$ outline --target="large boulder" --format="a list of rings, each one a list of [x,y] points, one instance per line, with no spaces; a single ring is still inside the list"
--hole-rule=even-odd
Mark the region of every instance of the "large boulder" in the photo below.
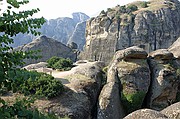
[[[169,118],[174,119],[180,119],[180,102],[176,102],[178,103],[175,103],[162,110],[161,113],[165,115]]]
[[[115,64],[116,63],[115,67],[117,67],[118,75],[122,85],[122,92],[121,94],[122,98],[122,102],[124,106],[126,109],[127,113],[129,113],[135,110],[140,108],[142,106],[145,96],[148,91],[148,90],[150,83],[150,70],[147,61],[147,54],[142,48],[136,47],[131,47],[124,50],[117,51],[111,64]],[[120,57],[123,56],[125,57]]]
[[[151,85],[148,96],[147,101],[148,107],[149,107],[156,110],[161,110],[166,107],[173,103],[176,99],[176,96],[178,88],[178,82],[179,82],[177,74],[177,64],[175,59],[173,56],[173,54],[166,49],[159,49],[159,50],[149,53],[149,64],[151,71]]]
[[[45,111],[52,112],[61,117],[67,116],[68,117],[72,119],[91,119],[95,117],[96,117],[96,108],[97,101],[100,91],[102,87],[102,82],[103,78],[101,68],[105,65],[101,62],[88,62],[90,63],[81,64],[76,67],[73,68],[69,71],[69,75],[66,75],[60,79],[58,80],[65,80],[69,83],[65,83],[64,85],[66,89],[66,91],[60,96],[56,98],[49,100],[40,100],[36,101],[36,105],[40,110]]]
[[[54,56],[62,57],[65,58],[69,58],[74,61],[76,60],[76,53],[74,53],[72,49],[66,46],[60,42],[58,42],[58,41],[51,38],[49,38],[45,36],[41,36],[39,37],[31,42],[31,43],[26,44],[26,45],[15,48],[15,50],[27,51],[34,50],[40,50],[40,51],[37,55],[43,56],[42,57],[36,60],[34,59],[25,59],[26,65],[34,63],[43,62]]]
[[[103,89],[100,96],[102,95],[103,96],[99,99],[104,98],[106,99],[101,99],[106,101],[103,103],[110,102],[114,100],[115,100],[114,103],[110,103],[114,105],[113,108],[109,106],[111,110],[119,108],[118,104],[121,104],[121,102],[117,102],[114,98],[121,97],[122,105],[121,106],[123,105],[125,112],[125,113],[129,113],[137,109],[141,108],[144,99],[149,87],[150,83],[150,72],[149,67],[147,63],[147,53],[141,48],[134,46],[135,47],[131,47],[124,50],[117,51],[114,56],[114,57],[109,66],[107,81],[107,83]],[[106,96],[110,96],[112,97],[107,97],[105,98],[104,96],[107,92],[106,92],[108,85],[113,92]],[[118,92],[120,92],[120,97]],[[116,97],[115,95],[114,93],[116,93]],[[116,89],[119,88],[119,90]],[[120,85],[118,84],[121,83]]]
[[[149,109],[141,109],[136,111],[135,111],[128,115],[124,118],[122,119],[168,119],[167,116],[157,111]]]

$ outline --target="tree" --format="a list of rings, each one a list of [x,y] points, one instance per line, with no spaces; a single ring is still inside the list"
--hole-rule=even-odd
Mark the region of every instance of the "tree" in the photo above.
[[[20,2],[19,2],[16,0],[7,0],[7,7],[5,11],[1,14],[0,15],[0,61],[0,88],[5,87],[11,88],[11,83],[12,81],[13,80],[8,77],[9,74],[8,73],[16,70],[17,66],[19,66],[23,64],[23,59],[28,58],[35,58],[33,54],[34,52],[32,51],[28,52],[18,51],[14,51],[12,47],[9,45],[13,43],[13,41],[12,37],[17,35],[19,33],[31,33],[34,35],[39,35],[40,33],[36,31],[36,29],[41,27],[41,25],[45,22],[44,18],[34,18],[32,17],[34,13],[36,13],[40,10],[38,9],[39,8],[25,11],[22,11],[16,12],[12,10],[17,9],[22,5],[26,4],[30,1],[26,0],[24,0]]]

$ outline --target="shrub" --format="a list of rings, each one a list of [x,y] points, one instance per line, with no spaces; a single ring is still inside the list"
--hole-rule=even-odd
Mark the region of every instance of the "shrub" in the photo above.
[[[107,8],[108,13],[109,12],[113,11],[113,9],[109,8]]]
[[[104,15],[106,15],[106,13],[103,9],[100,13]]]
[[[133,5],[129,5],[126,10],[127,14],[128,13],[138,10],[138,7],[137,6],[132,4]]]
[[[144,8],[148,7],[147,3],[148,5],[148,2],[141,2],[140,5],[143,9]]]
[[[120,6],[119,10],[121,14],[122,13],[126,13],[126,7],[124,6]]]
[[[23,93],[26,95],[34,94],[38,96],[43,97],[52,98],[62,93],[64,88],[63,87],[62,83],[60,81],[56,80],[50,75],[43,73],[39,73],[35,71],[19,70],[18,69],[15,73],[11,72],[11,76],[10,76],[13,80],[13,82],[11,82],[12,91],[14,92],[18,92]]]
[[[60,57],[54,56],[49,59],[47,61],[48,65],[47,63],[47,67],[51,67],[57,62],[60,60]]]
[[[5,103],[5,101],[1,99],[0,102],[1,106],[2,105],[0,109],[0,114],[2,119],[58,119],[55,115],[51,114],[44,114],[40,112],[36,109],[31,110],[31,105],[33,102],[33,100],[31,99],[27,99],[25,98],[21,100],[17,99],[16,98],[16,102],[12,105],[11,106]]]
[[[54,57],[50,58],[48,61],[47,59],[48,67],[55,69],[62,70],[69,70],[73,67],[73,63],[68,57],[67,59],[59,57]]]

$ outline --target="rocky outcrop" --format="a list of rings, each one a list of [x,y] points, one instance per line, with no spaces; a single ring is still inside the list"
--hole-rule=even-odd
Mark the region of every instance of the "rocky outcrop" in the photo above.
[[[120,119],[124,117],[125,115],[123,107],[121,103],[121,95],[120,95],[122,87],[121,86],[120,81],[118,77],[118,73],[116,69],[113,66],[109,69],[107,79],[107,84],[105,84],[99,96],[98,104],[97,119],[116,119],[114,118]]]
[[[180,102],[178,102],[176,103],[171,105],[159,112],[160,111],[156,111],[151,109],[142,109],[135,111],[128,115],[124,118],[122,119],[179,119],[180,117]]]
[[[70,72],[72,72],[67,76],[63,77],[63,79],[68,81],[70,83],[65,84],[66,90],[62,95],[54,99],[47,101],[42,100],[38,100],[36,103],[39,108],[44,111],[52,112],[61,117],[67,116],[68,117],[72,119],[91,119],[95,117],[96,117],[96,107],[98,96],[100,92],[102,86],[102,82],[103,78],[102,77],[102,73],[101,69],[104,65],[104,63],[100,62],[93,62],[89,63],[85,63],[73,68]]]
[[[85,40],[85,36],[86,22],[81,22],[77,24],[74,31],[67,44],[71,44],[73,42],[77,44],[78,45],[78,49],[81,50],[83,50],[83,46],[84,46],[86,41]]]
[[[147,53],[141,48],[134,46],[135,47],[131,47],[124,50],[117,51],[111,63],[116,63],[115,67],[117,67],[118,75],[121,82],[123,88],[122,91],[121,96],[122,94],[122,103],[123,103],[125,108],[126,108],[127,113],[128,113],[140,108],[142,105],[150,84],[150,72],[149,67],[147,61]]]
[[[145,3],[139,2],[134,3],[124,6],[117,6],[113,8],[109,8],[106,12],[102,11],[98,17],[92,18],[87,22],[86,31],[86,42],[84,50],[84,53],[81,58],[84,59],[105,61],[108,64],[117,50],[122,49],[135,45],[145,49],[148,52],[158,49],[167,48],[179,37],[180,33],[180,28],[177,26],[180,26],[180,4],[178,0],[151,0],[147,5],[147,7],[143,8],[140,5]],[[133,5],[135,5],[139,8],[132,8]]]
[[[58,42],[58,41],[51,38],[49,38],[45,36],[41,36],[26,45],[18,47],[19,48],[15,48],[15,50],[27,51],[34,50],[40,50],[40,51],[37,55],[41,56],[42,57],[36,60],[34,59],[25,59],[26,65],[29,64],[33,63],[42,62],[47,60],[53,56],[56,56],[65,58],[69,58],[74,61],[76,60],[76,53],[73,52],[72,49],[71,49],[60,42]]]
[[[86,14],[79,12],[71,14],[73,17],[72,18],[66,17],[62,17],[55,19],[46,20],[46,21],[38,31],[40,31],[42,35],[45,35],[52,38],[57,40],[63,43],[63,44],[67,44],[68,41],[72,35],[76,35],[74,30],[77,30],[77,26],[79,30],[80,29],[82,29],[77,33],[79,34],[85,34],[85,28],[83,25],[78,25],[76,24],[81,23],[89,19],[89,15],[88,17]],[[14,47],[15,47],[26,44],[30,42],[34,39],[37,38],[31,34],[18,34],[14,39],[14,44],[11,45]],[[84,35],[84,39],[82,38],[83,36],[80,36],[79,39],[82,40],[82,39],[84,40],[85,39],[85,35]],[[80,28],[81,26],[83,28]],[[77,37],[76,39],[78,39]],[[82,41],[78,41],[80,42]]]
[[[176,96],[178,88],[178,82],[179,82],[177,74],[177,69],[178,67],[176,62],[173,56],[173,54],[166,49],[160,49],[155,51],[154,51],[149,54],[149,64],[151,71],[151,86],[149,91],[148,102],[147,100],[148,105],[151,109],[160,110],[161,110],[176,101]]]
[[[147,63],[147,53],[142,49],[138,47],[134,46],[135,47],[131,47],[124,50],[117,51],[113,58],[113,59],[109,66],[108,74],[107,79],[107,83],[103,88],[99,97],[98,110],[98,115],[99,119],[108,118],[106,119],[114,118],[119,117],[117,118],[121,118],[126,114],[124,113],[129,113],[137,109],[141,108],[142,105],[150,84],[150,72],[149,67]],[[111,112],[113,113],[108,113]]]
[[[161,111],[161,113],[165,115],[169,118],[172,119],[180,119],[180,102],[178,102],[176,103],[171,105]]]
[[[124,118],[122,119],[168,119],[167,116],[157,111],[149,109],[141,109],[136,111],[135,111],[128,115]]]

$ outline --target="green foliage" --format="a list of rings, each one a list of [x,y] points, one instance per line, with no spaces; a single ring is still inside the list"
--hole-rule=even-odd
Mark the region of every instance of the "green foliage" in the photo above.
[[[73,63],[68,57],[67,59],[59,57],[54,56],[54,57],[51,58],[47,60],[48,65],[47,66],[54,69],[63,70],[69,70],[73,67]]]
[[[114,10],[110,8],[107,8],[108,13],[109,12]]]
[[[101,14],[107,15],[106,14],[106,13],[103,9],[101,12]]]
[[[13,82],[11,82],[11,87],[13,92],[17,92],[24,93],[26,95],[34,94],[34,95],[42,97],[52,98],[62,93],[64,89],[62,83],[60,81],[56,80],[50,75],[43,73],[39,73],[35,71],[18,70],[15,72],[8,73],[12,75],[8,76],[11,77],[13,80]]]
[[[146,1],[142,2],[141,1],[140,5],[143,9],[144,8],[148,7],[147,3],[148,5],[148,2],[144,2]]]
[[[179,67],[176,71],[177,76],[180,77],[180,69]]]
[[[137,6],[132,4],[132,5],[127,6],[126,12],[128,13],[138,10],[138,7]]]
[[[126,6],[124,5],[125,6],[120,6],[119,10],[121,14],[122,13],[126,13]]]
[[[35,9],[24,11],[15,12],[14,9],[19,8],[20,6],[28,3],[28,0],[26,0],[19,2],[16,0],[7,0],[7,6],[8,6],[5,12],[2,13],[0,17],[0,51],[0,88],[3,87],[8,87],[9,89],[11,83],[9,82],[12,82],[12,79],[8,77],[8,72],[10,71],[14,71],[16,70],[16,66],[23,65],[23,59],[28,58],[36,58],[38,57],[34,56],[35,51],[26,52],[20,51],[13,51],[13,48],[9,45],[13,43],[13,41],[12,37],[19,33],[31,33],[35,35],[41,34],[38,32],[36,32],[36,29],[41,27],[41,25],[45,22],[44,18],[32,18],[32,16],[33,14],[38,12],[39,10],[40,9]]]
[[[122,103],[124,107],[128,114],[136,110],[141,108],[142,103],[146,94],[146,93],[142,91],[138,91],[140,92],[137,92],[133,94],[128,94],[122,93],[121,97],[122,95]]]
[[[36,109],[33,109],[33,110],[30,108],[32,103],[34,102],[32,101],[34,100],[25,98],[21,100],[20,99],[16,99],[16,102],[12,105],[8,105],[4,100],[0,99],[0,104],[2,105],[0,109],[0,114],[2,119],[18,119],[16,118],[21,119],[58,119],[57,117],[51,114],[47,115],[49,114],[44,114],[40,112]]]

